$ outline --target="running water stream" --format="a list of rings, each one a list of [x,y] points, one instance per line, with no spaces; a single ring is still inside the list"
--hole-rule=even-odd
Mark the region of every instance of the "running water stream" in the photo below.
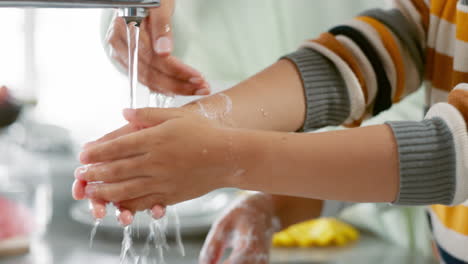
[[[123,228],[123,237],[120,260],[120,264],[132,263],[134,264],[143,263],[152,263],[151,259],[155,259],[157,264],[165,264],[164,251],[169,249],[166,236],[169,215],[158,220],[152,219],[149,224],[149,233],[141,254],[136,254],[132,246],[132,225],[139,225],[138,219],[134,224]],[[128,72],[130,88],[130,108],[137,108],[138,94],[138,54],[140,30],[137,23],[133,22],[128,24],[127,28],[128,48]],[[172,106],[174,96],[151,92],[149,99],[149,106],[154,107],[167,108]],[[185,256],[185,252],[180,232],[180,220],[175,207],[173,208],[168,208],[167,212],[171,214],[174,219],[172,223],[174,222],[175,238],[178,250],[181,255]],[[94,235],[99,224],[97,221],[93,231]],[[135,220],[140,216],[135,214]],[[154,247],[150,247],[152,243]],[[154,253],[152,254],[153,249]]]
[[[130,88],[130,103],[129,107],[134,109],[137,108],[137,102],[138,72],[138,58],[139,42],[140,28],[136,22],[132,22],[127,25],[128,56],[128,73]]]

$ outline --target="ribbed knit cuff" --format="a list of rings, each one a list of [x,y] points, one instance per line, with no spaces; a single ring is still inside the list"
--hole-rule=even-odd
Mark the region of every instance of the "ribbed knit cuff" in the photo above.
[[[412,122],[408,121],[387,123],[392,129],[398,146],[400,178],[400,189],[398,199],[393,203],[403,205],[412,205],[451,204],[454,198],[455,193],[456,173],[456,155],[453,140],[453,136],[447,124],[441,118],[433,118],[419,122]]]
[[[296,65],[299,71],[305,91],[306,103],[306,115],[303,130],[305,131],[317,129],[328,126],[341,125],[348,117],[350,113],[350,105],[348,92],[345,84],[340,74],[333,63],[321,54],[311,49],[304,48],[285,56],[281,59],[288,59]]]

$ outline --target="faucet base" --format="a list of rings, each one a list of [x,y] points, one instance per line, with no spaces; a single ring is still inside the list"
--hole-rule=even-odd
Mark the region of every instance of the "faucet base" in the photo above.
[[[0,7],[21,7],[44,8],[134,8],[139,7],[143,8],[158,7],[160,4],[160,0],[72,0],[74,1],[68,0],[0,0]]]
[[[119,16],[123,18],[127,24],[129,24],[133,22],[139,27],[144,18],[148,15],[148,12],[146,8],[121,8],[119,11]]]

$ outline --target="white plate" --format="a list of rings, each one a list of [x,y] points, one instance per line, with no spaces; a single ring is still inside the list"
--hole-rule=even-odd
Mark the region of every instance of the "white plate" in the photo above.
[[[222,211],[233,201],[236,194],[234,190],[225,189],[215,191],[199,198],[181,203],[174,206],[179,216],[181,224],[180,228],[182,235],[200,235],[205,234]],[[78,201],[71,207],[70,212],[71,217],[76,221],[86,225],[93,226],[94,220],[89,211],[89,205],[87,201]],[[116,210],[114,206],[108,204],[107,211],[107,215],[103,220],[99,228],[101,230],[121,233],[122,228],[116,219],[115,214]],[[141,232],[145,232],[149,230],[149,224],[152,219],[148,214],[141,212],[135,216],[134,226],[137,226]],[[169,217],[168,226],[168,235],[171,236],[175,231],[173,209],[169,207],[167,217]]]

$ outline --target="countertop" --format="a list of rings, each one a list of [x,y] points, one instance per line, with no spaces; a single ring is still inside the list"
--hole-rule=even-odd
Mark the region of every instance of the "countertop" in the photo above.
[[[74,222],[68,214],[68,210],[73,201],[70,196],[71,183],[73,179],[72,172],[77,164],[71,159],[55,158],[50,171],[54,192],[54,214],[47,233],[42,243],[37,243],[32,249],[30,254],[26,256],[0,259],[0,264],[68,264],[119,263],[119,257],[121,240],[119,236],[111,235],[98,231],[93,247],[89,248],[90,227]],[[360,240],[355,245],[345,248],[337,249],[333,248],[327,249],[272,249],[271,263],[344,263],[351,264],[355,263],[404,264],[428,264],[437,263],[430,259],[424,258],[414,253],[394,246],[370,235],[363,234]],[[204,237],[184,237],[184,243],[186,251],[186,256],[182,257],[174,250],[166,255],[166,263],[170,264],[187,263],[195,263],[203,243]]]

